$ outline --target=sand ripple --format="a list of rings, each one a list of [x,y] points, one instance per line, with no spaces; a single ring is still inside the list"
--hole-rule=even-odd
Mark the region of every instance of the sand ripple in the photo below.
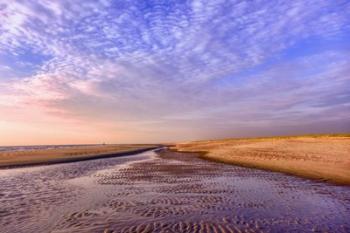
[[[80,166],[64,165],[44,171],[33,172],[29,174],[0,177],[0,184],[3,188],[0,192],[0,225],[3,232],[45,232],[49,231],[57,233],[68,232],[128,232],[132,233],[171,232],[225,233],[234,232],[350,232],[350,224],[348,220],[350,213],[350,187],[335,186],[314,181],[310,181],[281,174],[231,166],[200,160],[193,155],[164,151],[160,151],[156,158],[140,161],[136,160],[128,165],[120,165],[120,160],[107,160],[102,164],[92,161],[81,163]],[[105,168],[107,161],[118,166]]]

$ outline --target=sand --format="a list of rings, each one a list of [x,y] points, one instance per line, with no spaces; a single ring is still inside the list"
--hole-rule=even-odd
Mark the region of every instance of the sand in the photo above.
[[[283,174],[213,162],[197,158],[197,154],[172,152],[163,149],[156,152],[150,151],[138,155],[62,164],[58,166],[47,166],[40,169],[33,167],[4,170],[0,170],[0,225],[1,233],[23,232],[30,233],[44,232],[61,233],[65,232],[84,233],[89,232],[130,233],[173,233],[177,232],[186,233],[276,232],[349,232],[350,226],[348,219],[350,212],[350,187],[334,185],[300,178]]]
[[[95,159],[132,154],[137,153],[156,148],[159,145],[139,144],[128,144],[123,145],[98,145],[76,146],[60,148],[50,149],[40,149],[20,151],[8,151],[0,152],[0,168],[4,168],[24,166],[35,165],[52,164],[57,163],[72,162]]]
[[[350,138],[348,135],[340,136],[329,136],[315,136],[283,137],[267,138],[245,139],[234,139],[188,142],[176,144],[173,148],[179,151],[186,152],[201,152],[201,157],[203,158],[231,164],[280,172],[300,176],[307,178],[318,179],[335,183],[350,185]]]

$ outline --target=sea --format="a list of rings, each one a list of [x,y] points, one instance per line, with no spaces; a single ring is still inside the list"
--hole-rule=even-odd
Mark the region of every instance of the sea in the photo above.
[[[23,146],[0,146],[0,152],[19,151],[27,151],[41,149],[55,149],[64,148],[84,146],[90,146],[103,145],[101,144],[73,144],[69,145],[41,145]]]

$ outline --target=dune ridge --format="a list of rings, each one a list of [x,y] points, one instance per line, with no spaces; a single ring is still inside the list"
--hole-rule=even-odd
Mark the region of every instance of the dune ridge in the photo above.
[[[350,134],[338,135],[311,135],[287,137],[273,137],[263,138],[211,140],[179,143],[171,148],[183,152],[199,152],[201,157],[205,159],[237,165],[285,173],[302,177],[321,180],[339,184],[350,185]]]

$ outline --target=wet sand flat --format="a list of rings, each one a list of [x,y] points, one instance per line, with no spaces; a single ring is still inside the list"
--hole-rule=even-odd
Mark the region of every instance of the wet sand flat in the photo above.
[[[138,153],[150,149],[157,147],[157,145],[134,144],[126,145],[97,145],[75,146],[69,146],[60,148],[48,149],[45,148],[41,149],[26,150],[10,151],[0,151],[0,167],[13,167],[33,165],[48,164],[62,163],[102,158],[113,156],[123,155],[133,153]]]
[[[274,171],[282,172],[294,175],[337,183],[350,185],[350,136],[320,136],[314,137],[308,136],[300,137],[264,138],[250,139],[234,139],[205,141],[178,143],[174,148],[179,151],[188,152],[202,152],[202,158],[238,165]]]
[[[350,188],[346,186],[338,186],[277,173],[216,163],[200,159],[194,154],[183,153],[161,150],[156,153],[146,152],[139,155],[30,168],[0,170],[0,232],[51,232],[55,233],[70,232],[178,232],[222,232],[350,232],[350,224],[348,217],[350,213]]]

